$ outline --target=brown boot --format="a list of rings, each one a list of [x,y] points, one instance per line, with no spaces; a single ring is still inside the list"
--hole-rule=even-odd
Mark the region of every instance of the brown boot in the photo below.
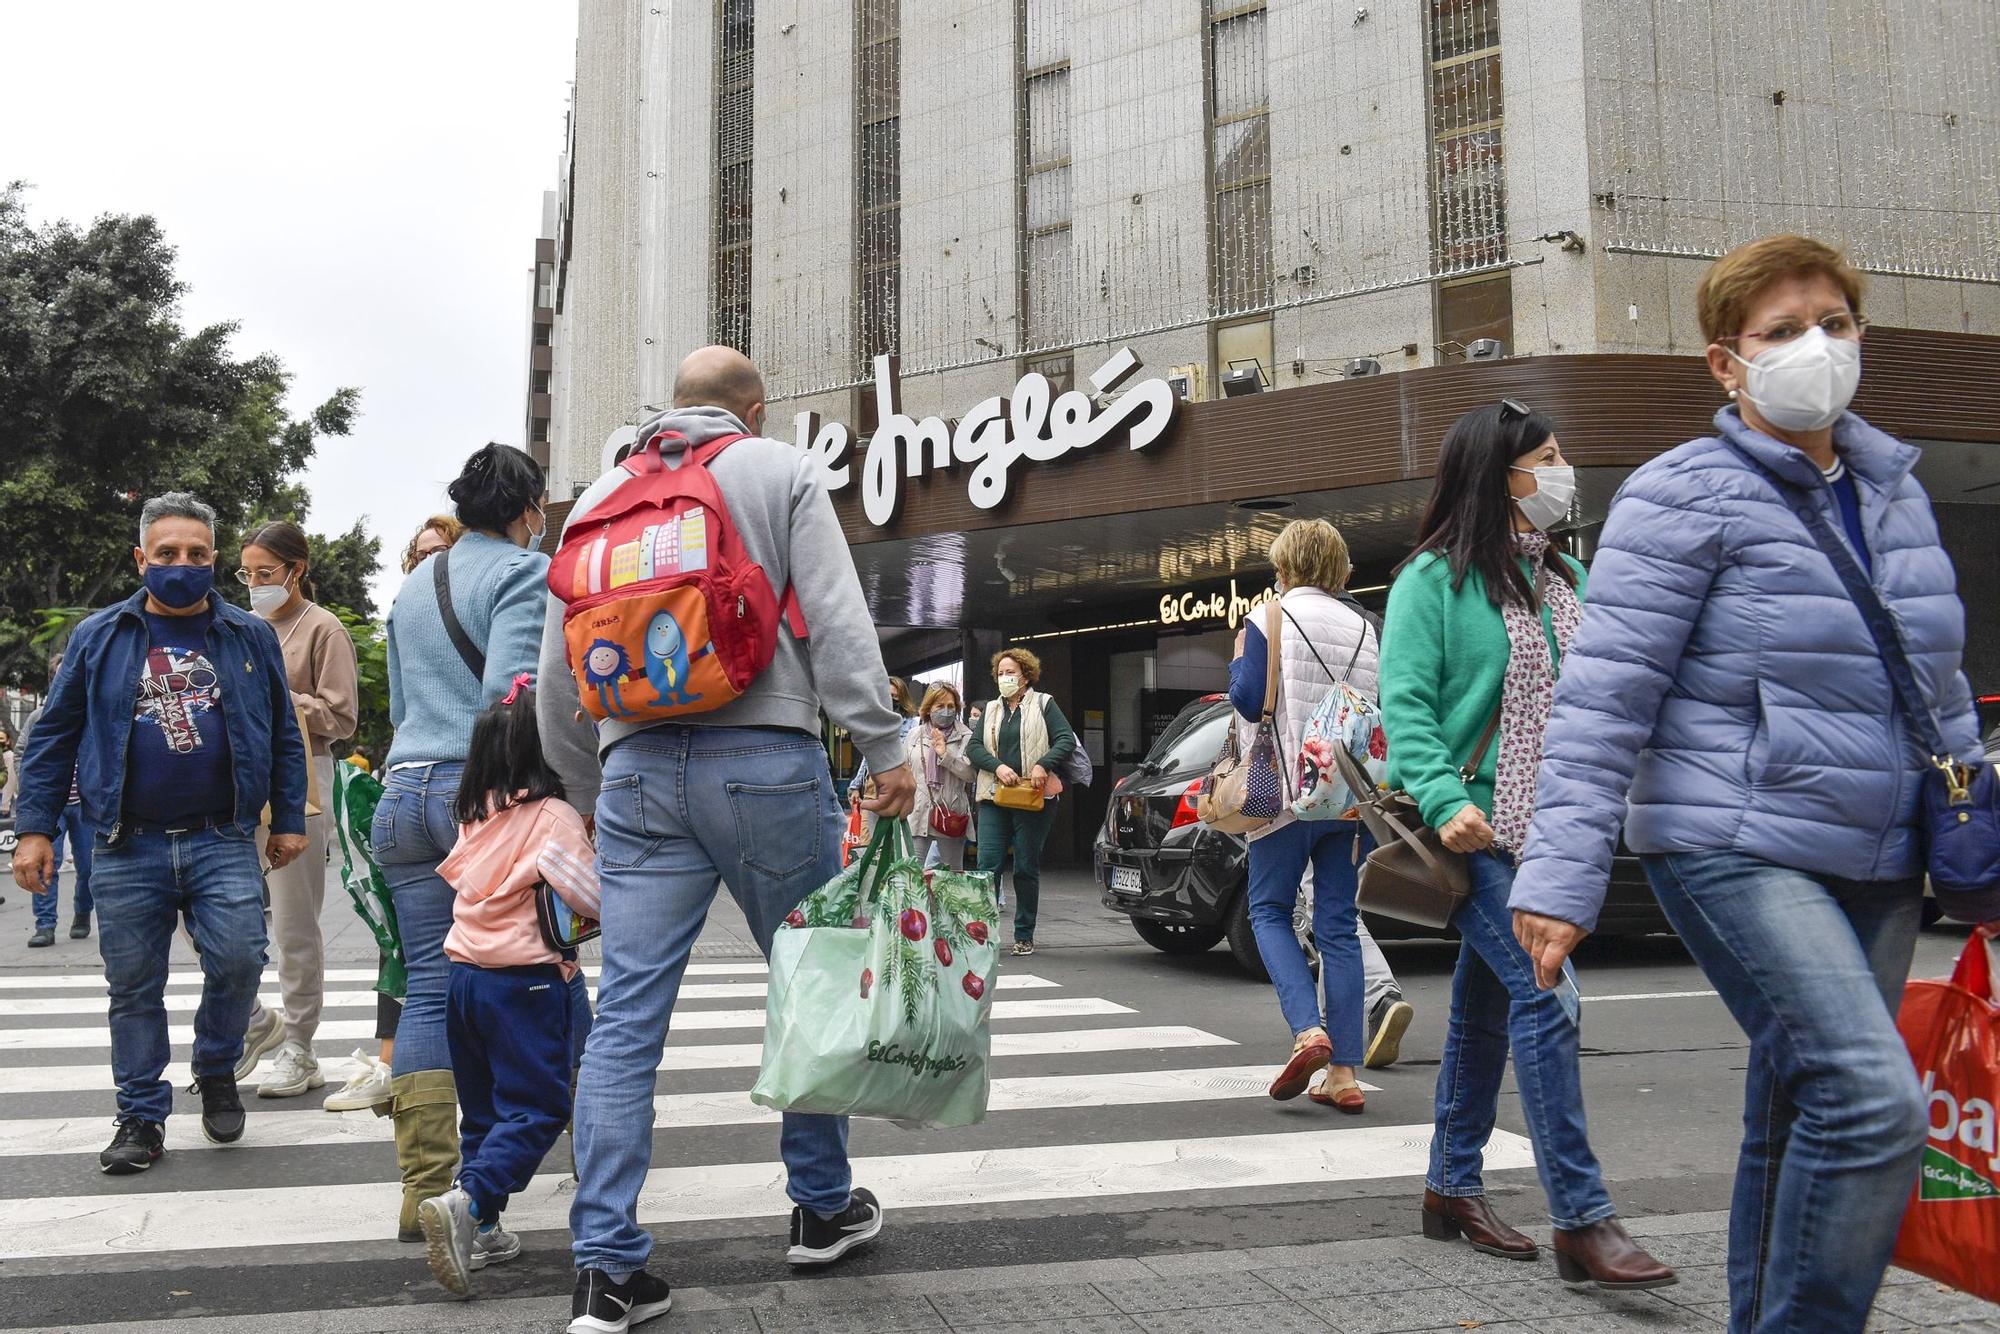
[[[402,1176],[403,1196],[398,1225],[399,1241],[420,1242],[424,1239],[416,1214],[420,1202],[450,1190],[459,1164],[455,1082],[450,1070],[425,1070],[398,1077],[392,1083],[393,1113],[398,1165]]]
[[[1539,1259],[1539,1248],[1530,1238],[1508,1226],[1499,1219],[1484,1196],[1444,1197],[1426,1188],[1422,1216],[1424,1237],[1433,1240],[1448,1241],[1463,1237],[1477,1251],[1504,1258],[1531,1261]]]
[[[1676,1273],[1639,1247],[1615,1217],[1575,1230],[1556,1229],[1553,1238],[1559,1276],[1568,1283],[1594,1283],[1599,1288],[1617,1290],[1649,1289],[1677,1284]]]

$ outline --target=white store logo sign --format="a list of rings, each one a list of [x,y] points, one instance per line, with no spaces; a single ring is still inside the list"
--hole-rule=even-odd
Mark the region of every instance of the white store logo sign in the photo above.
[[[1057,395],[1047,377],[1034,371],[1020,377],[1011,395],[984,399],[953,426],[939,415],[917,421],[901,411],[898,358],[887,354],[874,359],[878,425],[859,464],[863,514],[871,525],[888,528],[896,519],[908,482],[968,464],[973,468],[967,483],[968,497],[979,510],[993,510],[1006,500],[1011,472],[1017,462],[1050,463],[1125,431],[1130,450],[1139,451],[1160,440],[1174,420],[1180,401],[1166,380],[1156,378],[1134,383],[1100,411],[1090,394],[1076,389]],[[818,413],[802,412],[796,416],[796,444],[822,465],[828,490],[837,493],[855,482],[854,433],[844,424],[822,422]],[[1142,366],[1137,354],[1123,347],[1088,379],[1101,396],[1121,389]]]

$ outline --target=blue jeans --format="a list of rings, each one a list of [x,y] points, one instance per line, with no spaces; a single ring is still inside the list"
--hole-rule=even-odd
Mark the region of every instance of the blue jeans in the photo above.
[[[447,1033],[460,1108],[461,1160],[458,1182],[472,1199],[482,1224],[498,1220],[512,1194],[526,1187],[570,1118],[574,992],[553,963],[491,970],[456,961],[450,966]]]
[[[1662,908],[1751,1042],[1746,1080],[1745,1133],[1731,1207],[1729,1273],[1732,1330],[1766,1332],[1862,1329],[1888,1262],[1920,1160],[1928,1123],[1925,1102],[1895,1021],[1920,924],[1922,881],[1858,882],[1819,877],[1726,851],[1645,857],[1644,866]]]
[[[234,1072],[266,959],[267,936],[262,904],[263,875],[253,835],[213,827],[186,834],[136,833],[114,851],[100,838],[94,847],[92,885],[99,922],[99,944],[110,996],[109,1019],[113,1076],[117,1083],[119,1115],[164,1123],[172,1108],[172,1086],[161,1077],[171,1057],[168,1017],[163,1002],[172,940],[185,915],[205,974],[202,998],[194,1019],[193,1071],[197,1078]]]
[[[374,817],[371,836],[375,858],[393,895],[406,971],[406,991],[396,1034],[391,1073],[397,1077],[416,1072],[452,1068],[446,1036],[446,1009],[450,963],[442,946],[452,924],[455,892],[436,870],[458,841],[459,826],[452,812],[464,764],[448,761],[423,768],[398,768],[389,774]]]
[[[825,752],[817,738],[763,729],[662,725],[618,741],[606,754],[596,817],[602,892],[602,962],[596,1019],[586,1046],[574,1114],[578,1190],[571,1212],[575,1264],[620,1275],[644,1267],[654,1239],[637,1220],[637,1202],[651,1163],[657,1072],[682,976],[720,882],[726,885],[765,954],[784,915],[839,871],[840,816]],[[792,1201],[823,1216],[837,1214],[851,1202],[846,1118],[785,1113],[780,1146]]]
[[[1484,1195],[1482,1152],[1495,1126],[1499,1097],[1511,1044],[1519,1094],[1552,1224],[1559,1229],[1578,1229],[1616,1215],[1587,1135],[1580,1076],[1578,1027],[1566,1016],[1555,992],[1538,989],[1530,959],[1514,937],[1508,900],[1516,873],[1510,860],[1484,851],[1467,857],[1472,892],[1453,922],[1462,940],[1435,1100],[1435,1126],[1426,1185],[1441,1196],[1462,1197]]]
[[[1355,899],[1358,871],[1354,861],[1357,822],[1344,821],[1294,822],[1249,844],[1249,915],[1259,950],[1293,1035],[1324,1026],[1332,1046],[1332,1064],[1359,1067],[1364,1055],[1363,973]],[[1313,934],[1320,956],[1325,1003],[1323,1018],[1307,958],[1294,930],[1294,910],[1308,860],[1314,869]]]
[[[38,928],[55,928],[59,914],[60,872],[67,843],[73,865],[74,879],[74,915],[88,918],[94,910],[90,882],[92,865],[93,835],[83,820],[79,802],[64,806],[54,841],[54,852],[57,875],[47,894],[31,896],[35,923]]]

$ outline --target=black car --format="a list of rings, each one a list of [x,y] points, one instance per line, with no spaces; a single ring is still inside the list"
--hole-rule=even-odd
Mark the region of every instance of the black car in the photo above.
[[[1115,784],[1104,823],[1094,844],[1093,860],[1102,900],[1106,907],[1129,916],[1142,940],[1169,954],[1200,954],[1226,938],[1240,966],[1257,978],[1267,977],[1250,925],[1247,901],[1247,844],[1241,836],[1221,833],[1201,823],[1195,809],[1196,791],[1218,756],[1234,713],[1224,696],[1211,694],[1186,706],[1155,743],[1136,771]],[[1671,931],[1637,861],[1620,848],[1596,935],[1629,935]],[[1379,940],[1435,935],[1427,928],[1369,913],[1366,925]],[[1305,940],[1310,912],[1303,893],[1294,920]]]

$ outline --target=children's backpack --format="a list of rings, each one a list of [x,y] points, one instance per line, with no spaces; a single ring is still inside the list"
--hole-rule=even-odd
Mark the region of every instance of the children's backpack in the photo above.
[[[653,722],[711,711],[742,696],[773,659],[781,616],[797,640],[808,634],[795,593],[789,586],[780,600],[763,568],[750,560],[709,466],[726,448],[747,437],[738,433],[686,448],[680,467],[668,467],[661,455],[662,440],[686,440],[678,431],[655,433],[618,466],[628,475],[586,514],[571,518],[549,572],[549,587],[566,605],[564,621],[567,656],[585,708],[598,721]]]
[[[1339,772],[1334,748],[1344,748],[1373,783],[1380,784],[1386,776],[1386,738],[1376,700],[1348,684],[1348,679],[1372,628],[1364,619],[1362,634],[1346,667],[1307,720],[1301,732],[1296,787],[1299,794],[1289,808],[1299,820],[1312,821],[1352,818],[1362,794],[1353,792]]]

